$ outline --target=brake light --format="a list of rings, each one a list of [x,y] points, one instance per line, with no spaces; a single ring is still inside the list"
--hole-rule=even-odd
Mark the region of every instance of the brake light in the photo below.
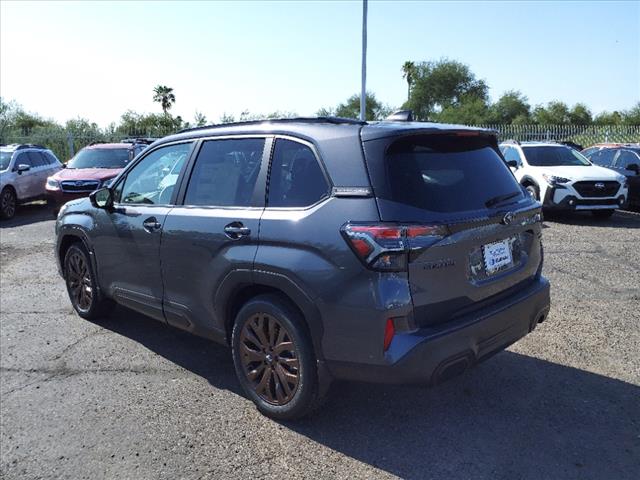
[[[409,253],[421,250],[432,245],[447,234],[448,230],[445,225],[408,225],[386,224],[369,224],[365,225],[348,223],[342,229],[343,236],[361,261],[369,268],[382,271],[406,271]]]
[[[395,334],[395,329],[393,321],[390,317],[386,323],[385,328],[383,346],[383,350],[385,353],[388,349]]]

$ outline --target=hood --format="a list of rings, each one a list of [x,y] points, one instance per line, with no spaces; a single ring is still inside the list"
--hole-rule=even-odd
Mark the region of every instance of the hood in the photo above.
[[[61,181],[70,180],[104,180],[112,178],[118,175],[123,169],[107,169],[99,168],[77,169],[67,168],[59,171],[52,176],[55,180]]]
[[[589,166],[566,166],[544,167],[539,167],[543,173],[560,177],[568,178],[573,181],[594,180],[619,180],[620,175],[612,170],[594,165]]]

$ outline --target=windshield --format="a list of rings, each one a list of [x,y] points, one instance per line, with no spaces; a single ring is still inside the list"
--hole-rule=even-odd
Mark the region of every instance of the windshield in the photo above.
[[[390,200],[429,211],[447,213],[482,209],[515,202],[523,198],[521,189],[510,171],[498,154],[488,143],[486,139],[466,139],[446,135],[442,136],[419,136],[397,141],[388,149],[386,157],[387,177],[391,188],[388,196]]]
[[[523,146],[523,150],[527,161],[531,166],[549,167],[554,166],[589,166],[591,164],[583,155],[571,148],[562,146],[539,146],[535,147],[529,146]]]
[[[6,170],[9,166],[13,153],[14,152],[9,152],[3,151],[1,152],[0,153],[0,171],[2,171]]]
[[[124,168],[130,159],[129,149],[123,148],[110,149],[102,148],[100,149],[82,149],[68,164],[68,168],[74,168],[78,169],[87,168]]]

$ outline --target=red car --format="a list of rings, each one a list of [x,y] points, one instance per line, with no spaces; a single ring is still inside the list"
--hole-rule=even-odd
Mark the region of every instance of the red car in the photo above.
[[[65,202],[75,199],[88,196],[91,192],[105,185],[120,173],[123,168],[138,154],[148,146],[146,143],[134,143],[98,143],[87,146],[81,150],[66,164],[64,168],[48,178],[46,184],[46,192],[48,197],[53,204],[56,213]]]

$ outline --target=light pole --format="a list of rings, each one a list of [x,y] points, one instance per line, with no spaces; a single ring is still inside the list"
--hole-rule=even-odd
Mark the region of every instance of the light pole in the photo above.
[[[367,0],[363,0],[362,29],[362,69],[361,80],[360,113],[360,121],[366,121],[366,60],[367,38]]]

